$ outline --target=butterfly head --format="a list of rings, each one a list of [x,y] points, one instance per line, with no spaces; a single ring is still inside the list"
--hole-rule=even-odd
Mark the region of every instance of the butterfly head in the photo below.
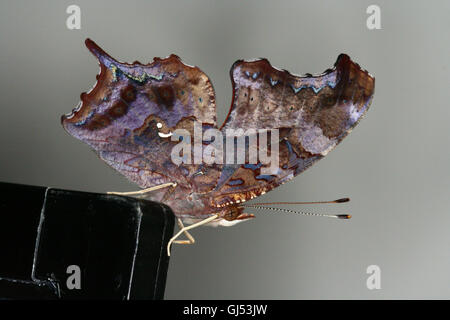
[[[231,206],[225,208],[225,209],[220,215],[219,225],[224,226],[231,226],[237,223],[245,221],[249,219],[254,218],[254,214],[248,214],[243,212],[244,208],[245,207],[233,205]]]

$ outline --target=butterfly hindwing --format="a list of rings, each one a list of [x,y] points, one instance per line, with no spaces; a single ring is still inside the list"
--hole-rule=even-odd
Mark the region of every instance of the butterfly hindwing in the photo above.
[[[267,192],[291,179],[322,158],[331,150],[349,133],[362,117],[369,107],[374,91],[374,79],[368,72],[363,70],[346,55],[342,54],[338,58],[334,67],[317,76],[310,75],[302,77],[293,75],[288,72],[276,69],[265,59],[253,61],[239,61],[234,64],[230,72],[234,95],[231,109],[221,131],[240,128],[275,129],[279,130],[279,171],[272,175],[261,174],[261,169],[266,166],[259,163],[252,165],[245,164],[235,168],[232,174],[228,173],[228,181],[221,186],[216,197],[219,204],[227,204],[245,201]]]

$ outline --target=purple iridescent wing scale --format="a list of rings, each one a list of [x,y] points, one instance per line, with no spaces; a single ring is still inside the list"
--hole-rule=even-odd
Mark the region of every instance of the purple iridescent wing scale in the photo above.
[[[302,77],[293,75],[288,72],[276,69],[265,59],[253,61],[237,61],[230,71],[234,94],[231,108],[222,130],[242,128],[269,129],[279,129],[279,171],[273,175],[261,175],[261,163],[235,166],[222,174],[227,179],[219,179],[223,182],[217,191],[216,202],[224,206],[234,203],[246,201],[262,194],[288,181],[322,158],[340,142],[356,125],[368,109],[374,93],[374,79],[367,71],[363,70],[346,55],[342,54],[338,58],[334,67],[317,76],[310,75]]]

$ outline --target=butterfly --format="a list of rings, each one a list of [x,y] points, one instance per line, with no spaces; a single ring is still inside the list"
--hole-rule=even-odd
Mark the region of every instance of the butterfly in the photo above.
[[[198,68],[183,63],[179,57],[173,54],[164,59],[156,58],[147,65],[137,61],[131,64],[120,62],[109,55],[90,39],[85,39],[86,46],[98,60],[100,68],[96,83],[90,91],[82,94],[80,104],[70,113],[62,116],[62,125],[68,133],[89,145],[102,160],[145,191],[132,193],[170,206],[178,220],[180,231],[171,240],[167,249],[170,255],[170,243],[194,243],[188,230],[202,224],[228,226],[253,218],[253,214],[244,213],[245,202],[261,195],[287,182],[325,156],[353,129],[369,108],[374,92],[375,78],[344,54],[339,55],[334,67],[318,75],[298,76],[272,66],[267,59],[235,62],[230,70],[233,92],[231,107],[224,123],[219,128],[216,122],[215,94],[210,78]],[[237,156],[230,157],[233,161],[194,161],[184,148],[178,153],[180,161],[174,161],[174,148],[179,148],[182,141],[186,147],[199,135],[204,136],[213,130],[214,138],[197,141],[196,153],[203,155],[208,147],[214,151],[209,153],[223,159],[237,144],[240,137],[250,130],[250,135],[241,139],[240,150],[246,152],[241,162],[234,161]],[[273,155],[276,145],[278,159],[274,170],[268,170],[269,163],[258,159],[250,163],[251,154],[270,149]],[[219,150],[220,142],[227,142],[228,132],[235,132],[229,149]],[[249,144],[252,136],[257,143],[270,140],[265,147]],[[175,240],[182,232],[189,240]],[[174,139],[174,133],[181,130],[186,133]],[[267,134],[266,139],[262,139],[261,133]]]

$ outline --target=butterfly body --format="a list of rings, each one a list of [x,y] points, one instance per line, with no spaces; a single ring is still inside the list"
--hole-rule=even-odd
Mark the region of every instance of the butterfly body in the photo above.
[[[233,97],[231,109],[223,125],[219,128],[216,122],[215,97],[213,88],[209,79],[199,68],[186,65],[177,56],[172,55],[165,59],[155,58],[152,63],[145,65],[138,62],[131,64],[119,62],[108,55],[88,38],[86,45],[99,61],[100,69],[96,84],[89,93],[82,93],[80,105],[70,113],[62,117],[62,124],[70,134],[91,146],[101,159],[142,188],[147,188],[166,183],[176,183],[175,187],[155,191],[145,196],[149,199],[163,202],[171,207],[175,215],[187,221],[195,221],[213,215],[220,217],[213,224],[226,225],[253,217],[244,213],[241,204],[267,192],[291,179],[322,158],[348,134],[368,109],[374,92],[374,78],[345,55],[339,56],[334,68],[326,71],[322,75],[300,77],[272,67],[266,59],[250,61],[237,61],[230,70],[233,87]],[[201,138],[213,129],[216,133],[215,142],[221,140],[225,146],[230,131],[239,129],[270,130],[270,143],[276,129],[276,142],[279,156],[275,171],[264,173],[269,165],[258,160],[254,163],[247,162],[250,152],[260,152],[261,145],[251,147],[249,142],[244,144],[244,151],[248,153],[243,163],[195,161],[195,154],[203,155],[208,146],[214,155],[221,154],[226,161],[228,149],[219,150],[220,145]],[[177,130],[183,130],[186,134],[183,139],[198,142],[188,160],[183,151],[183,163],[176,163],[171,156],[180,141],[172,137]],[[252,131],[256,142],[261,142],[261,135]],[[232,145],[238,153],[237,138]]]

